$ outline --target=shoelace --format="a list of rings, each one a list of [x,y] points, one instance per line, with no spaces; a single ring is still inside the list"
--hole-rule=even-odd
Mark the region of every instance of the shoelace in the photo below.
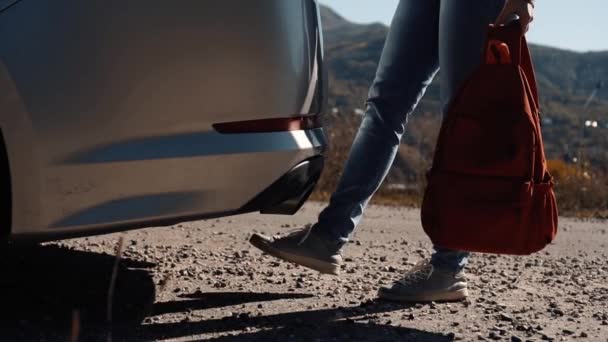
[[[428,261],[422,261],[417,264],[408,272],[406,274],[403,279],[397,281],[404,286],[408,286],[417,282],[428,279],[431,275],[433,271],[433,265]]]

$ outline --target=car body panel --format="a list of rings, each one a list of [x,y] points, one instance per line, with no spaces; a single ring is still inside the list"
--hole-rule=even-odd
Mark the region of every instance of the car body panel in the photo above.
[[[12,178],[13,206],[12,235],[83,231],[132,223],[157,222],[165,219],[235,212],[301,161],[321,154],[326,145],[322,130],[227,135],[216,132],[212,127],[214,123],[315,114],[320,110],[312,98],[320,91],[322,46],[316,3],[310,0],[205,0],[166,1],[162,0],[22,0],[0,13],[0,123],[8,152]]]

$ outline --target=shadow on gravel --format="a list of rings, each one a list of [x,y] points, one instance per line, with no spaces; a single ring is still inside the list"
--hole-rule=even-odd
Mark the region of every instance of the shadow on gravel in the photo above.
[[[0,256],[1,275],[0,280],[0,341],[31,340],[68,341],[73,324],[74,311],[78,309],[80,320],[80,340],[98,340],[107,334],[108,326],[106,318],[108,289],[115,260],[114,256],[82,251],[51,245],[45,246],[32,245],[18,247],[12,246]],[[150,274],[147,270],[152,264],[123,259],[119,267],[114,298],[113,322],[116,335],[139,326],[144,317],[151,311],[155,296],[155,287]]]
[[[371,302],[359,307],[333,308],[256,316],[244,313],[230,317],[200,321],[185,321],[141,325],[144,318],[148,316],[225,307],[249,303],[289,299],[304,299],[314,297],[307,293],[249,293],[245,292],[205,293],[200,292],[182,296],[181,300],[155,304],[155,286],[149,269],[153,264],[122,258],[119,268],[114,299],[113,322],[112,328],[114,341],[144,341],[175,338],[193,337],[204,334],[233,334],[216,339],[220,341],[330,341],[334,340],[381,341],[451,341],[447,337],[418,330],[379,324],[381,314],[402,309],[408,306]],[[115,260],[115,256],[71,249],[55,245],[11,247],[0,254],[0,341],[69,341],[73,325],[73,313],[79,311],[79,341],[104,341],[110,329],[106,319],[108,289]]]
[[[285,299],[299,299],[315,297],[311,294],[295,293],[241,293],[237,292],[207,293],[197,292],[197,293],[179,296],[187,300],[158,303],[154,305],[153,313],[156,315],[171,313],[184,312],[190,310],[200,310],[223,307],[255,302],[261,302]]]
[[[345,341],[353,340],[360,341],[428,341],[433,342],[452,341],[452,339],[444,335],[427,332],[419,330],[380,324],[373,322],[383,313],[401,310],[410,306],[381,302],[370,302],[363,306],[291,312],[264,316],[252,316],[248,314],[242,314],[230,317],[200,321],[187,321],[168,323],[159,323],[142,326],[137,336],[145,340],[167,339],[189,337],[205,334],[222,333],[231,333],[232,336],[218,337],[218,341]],[[210,293],[196,295],[202,302],[187,301],[175,303],[165,303],[157,304],[158,308],[163,312],[174,312],[178,310],[201,309],[243,304],[241,303],[293,298],[308,298],[313,296],[302,294],[226,293]],[[263,330],[258,332],[248,333],[252,328]]]

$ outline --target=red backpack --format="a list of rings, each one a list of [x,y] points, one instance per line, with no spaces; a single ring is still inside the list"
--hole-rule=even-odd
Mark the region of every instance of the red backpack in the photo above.
[[[518,22],[514,22],[506,26],[490,27],[483,62],[467,81],[451,104],[440,131],[432,167],[427,176],[428,181],[421,212],[423,228],[435,245],[450,249],[489,253],[524,255],[539,251],[555,239],[557,231],[558,213],[552,179],[547,169],[541,132],[537,86],[528,47]]]

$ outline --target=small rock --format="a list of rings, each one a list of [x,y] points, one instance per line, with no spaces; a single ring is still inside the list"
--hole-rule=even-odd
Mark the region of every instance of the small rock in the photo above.
[[[454,341],[459,341],[464,339],[464,336],[462,334],[456,333],[449,333],[446,337],[451,340]]]
[[[568,335],[573,335],[575,332],[569,329],[563,329],[562,332],[563,334]]]
[[[490,338],[494,340],[500,340],[502,339],[501,336],[500,336],[494,331],[493,331],[489,333],[489,338]]]
[[[513,322],[513,318],[509,315],[505,313],[501,313],[500,315],[500,319],[503,321]]]
[[[554,337],[544,334],[543,334],[541,338],[544,341],[554,341],[555,339]]]

